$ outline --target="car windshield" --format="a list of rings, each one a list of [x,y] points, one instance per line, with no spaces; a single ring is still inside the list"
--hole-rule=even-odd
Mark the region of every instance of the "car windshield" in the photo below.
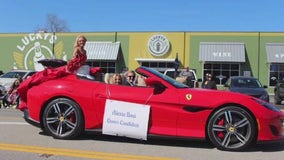
[[[24,76],[26,72],[14,71],[16,72],[8,72],[0,76],[0,78],[17,78],[19,76],[23,77]]]
[[[257,79],[253,79],[247,78],[249,79],[233,79],[232,82],[232,86],[234,87],[249,88],[261,88],[262,86],[258,80]]]
[[[159,77],[164,80],[171,84],[177,88],[189,88],[188,86],[183,84],[168,76],[163,74],[158,71],[151,68],[145,67],[141,67],[148,71],[154,74],[158,77]]]
[[[177,73],[174,72],[176,71],[169,71],[165,74],[168,76],[173,78],[174,76],[175,78],[175,74],[178,75],[179,75],[181,71],[177,71]]]

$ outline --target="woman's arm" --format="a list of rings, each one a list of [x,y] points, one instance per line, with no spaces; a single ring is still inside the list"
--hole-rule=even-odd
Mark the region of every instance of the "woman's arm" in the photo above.
[[[73,58],[77,57],[78,51],[79,53],[78,47],[76,47],[73,52]]]

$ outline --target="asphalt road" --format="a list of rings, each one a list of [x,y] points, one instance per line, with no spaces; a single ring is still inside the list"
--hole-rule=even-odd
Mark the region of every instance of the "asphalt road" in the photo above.
[[[209,143],[205,141],[185,140],[154,138],[150,138],[146,141],[142,141],[138,140],[121,137],[108,136],[95,134],[87,134],[83,135],[77,139],[71,140],[58,140],[44,134],[40,129],[30,125],[25,122],[22,117],[22,112],[15,109],[0,109],[0,160],[7,160],[79,160],[83,159],[108,160],[195,160],[199,159],[222,160],[238,160],[242,159],[257,160],[282,160],[284,153],[284,143],[263,144],[259,144],[248,149],[244,152],[231,152],[221,151],[217,149]],[[281,108],[284,108],[283,105],[277,105]]]

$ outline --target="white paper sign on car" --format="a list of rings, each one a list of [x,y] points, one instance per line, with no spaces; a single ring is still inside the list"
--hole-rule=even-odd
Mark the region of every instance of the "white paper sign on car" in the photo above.
[[[149,116],[150,106],[141,104],[127,102],[107,99],[106,102],[104,117],[103,122],[103,131],[102,129],[103,134],[111,135],[122,136],[133,138],[146,140],[147,138],[148,126]]]

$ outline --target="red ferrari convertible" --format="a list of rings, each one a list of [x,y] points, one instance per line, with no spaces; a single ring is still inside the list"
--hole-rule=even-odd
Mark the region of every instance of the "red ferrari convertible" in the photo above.
[[[147,140],[147,137],[152,135],[161,136],[201,139],[208,140],[219,149],[224,150],[235,151],[242,150],[253,144],[260,142],[279,141],[284,139],[284,113],[276,107],[266,102],[256,98],[241,94],[224,91],[200,89],[194,89],[182,84],[167,76],[160,73],[153,69],[145,67],[138,67],[136,70],[137,75],[143,76],[145,80],[145,86],[131,86],[110,84],[92,79],[85,78],[81,75],[70,75],[53,80],[47,81],[28,90],[27,107],[23,109],[24,114],[26,121],[41,128],[45,132],[55,138],[62,139],[70,139],[78,136],[85,131],[94,131],[109,135],[120,136]]]

